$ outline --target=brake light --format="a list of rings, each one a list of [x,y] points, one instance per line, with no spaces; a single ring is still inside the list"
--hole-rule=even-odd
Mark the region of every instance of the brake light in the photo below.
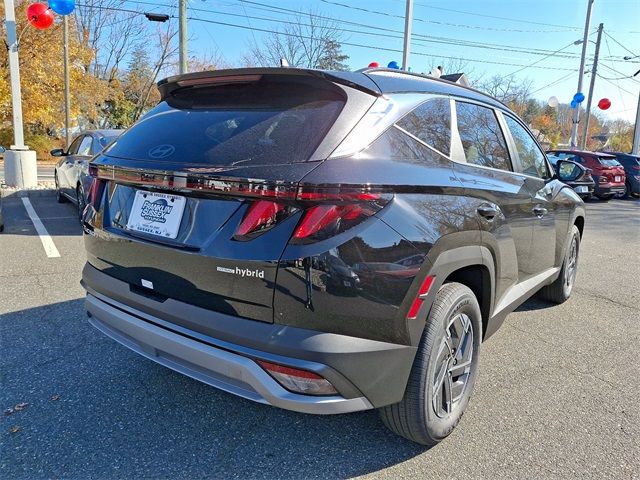
[[[412,320],[416,319],[425,297],[428,293],[433,283],[435,276],[427,276],[423,281],[413,302],[407,314],[407,319]]]
[[[104,187],[104,181],[98,178],[93,178],[88,191],[87,196],[88,200],[88,204],[93,205],[91,206],[96,207],[102,196],[102,192]]]
[[[257,200],[252,203],[248,209],[241,223],[235,233],[235,237],[245,237],[261,233],[275,225],[282,215],[285,214],[286,207],[282,204],[266,200]]]
[[[282,386],[286,389],[293,392],[311,395],[334,395],[338,393],[334,386],[327,380],[316,373],[260,360],[256,362]]]

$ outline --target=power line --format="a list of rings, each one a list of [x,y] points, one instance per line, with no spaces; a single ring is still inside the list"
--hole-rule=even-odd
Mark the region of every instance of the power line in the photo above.
[[[605,31],[605,35],[621,47],[625,50],[633,55],[633,56],[637,56],[638,55],[626,47],[613,37]]]
[[[575,70],[569,73],[564,75],[558,79],[551,82],[531,92],[531,96],[532,95],[552,86],[554,86],[570,78],[573,78],[574,74],[579,71],[579,69],[575,69]]]
[[[567,52],[561,56],[556,54],[565,48],[552,52],[548,50],[479,42],[475,42],[445,37],[439,37],[426,35],[414,34],[415,39],[421,40],[428,43],[433,43],[446,45],[463,46],[474,48],[522,53],[533,55],[543,55],[547,57],[555,55],[559,58],[579,58],[579,55]],[[317,17],[339,23],[343,23],[376,30],[375,32],[368,32],[359,30],[340,28],[336,27],[335,30],[347,33],[351,33],[397,39],[403,38],[401,31],[359,23],[333,19],[333,18],[316,15]],[[237,14],[226,12],[216,11],[194,7],[190,7],[190,10],[212,14],[236,17],[249,18],[264,21],[276,21],[280,23],[297,25],[310,26],[309,24],[278,19]],[[130,3],[158,6],[158,4],[146,2],[141,0],[126,0]],[[281,7],[273,7],[281,11],[299,14],[299,12]],[[258,2],[254,2],[242,0],[237,0],[242,4],[246,3],[251,4],[265,5]],[[381,34],[380,30],[397,34],[397,35]]]
[[[524,70],[528,68],[534,67],[534,66],[550,57],[554,56],[558,53],[576,44],[572,42],[567,45],[532,63],[527,66],[522,67],[519,69],[507,75],[507,76],[511,76]]]
[[[235,24],[232,23],[194,17],[187,17],[188,20],[237,28],[246,30],[257,31],[307,39],[318,40],[312,37],[294,34],[268,29]],[[439,57],[449,59],[475,63],[490,64],[521,67],[540,68],[548,68],[546,67],[531,66],[516,63],[504,62],[500,62],[488,60],[473,59],[461,57],[457,57],[438,55]],[[367,45],[349,42],[340,42],[344,45],[360,48],[372,49],[397,53],[402,53],[401,49],[388,48],[379,46]],[[93,6],[96,8],[101,8],[118,11],[125,11],[143,14],[143,12],[113,7],[103,7]],[[433,53],[413,52],[416,56],[433,57]],[[568,71],[573,70],[560,67],[554,67],[554,69]],[[169,15],[170,18],[178,18],[174,15]]]
[[[562,30],[530,30],[514,29],[482,26],[452,23],[434,20],[428,20],[416,17],[412,20],[419,22],[461,28],[508,32],[531,33],[545,33],[564,32],[571,31],[566,28]],[[342,7],[354,10],[391,17],[404,19],[404,16],[355,6],[329,0],[319,0],[323,3]]]

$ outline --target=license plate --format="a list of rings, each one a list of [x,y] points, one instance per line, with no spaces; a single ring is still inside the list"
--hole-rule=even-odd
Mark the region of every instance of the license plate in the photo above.
[[[621,176],[616,176],[614,177],[615,181],[616,182],[620,182],[621,180]]]
[[[587,193],[588,191],[588,187],[586,186],[578,186],[574,188],[577,193]]]
[[[175,239],[178,233],[186,201],[185,197],[161,193],[141,191],[139,189],[136,193],[127,224],[127,229],[130,230],[163,237],[171,239]]]
[[[343,285],[346,287],[351,287],[351,283],[349,281],[343,280]]]

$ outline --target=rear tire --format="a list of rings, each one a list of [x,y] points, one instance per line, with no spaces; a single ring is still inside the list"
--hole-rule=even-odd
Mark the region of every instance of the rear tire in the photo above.
[[[379,412],[383,423],[393,432],[416,443],[428,446],[433,446],[448,436],[459,422],[470,399],[477,372],[482,326],[481,314],[477,299],[469,288],[459,283],[447,283],[441,287],[432,306],[414,361],[403,399],[398,403],[381,408]]]
[[[574,285],[577,272],[580,244],[580,233],[577,227],[573,225],[569,242],[561,270],[557,279],[551,284],[542,288],[539,293],[540,298],[558,304],[565,302],[570,296]]]

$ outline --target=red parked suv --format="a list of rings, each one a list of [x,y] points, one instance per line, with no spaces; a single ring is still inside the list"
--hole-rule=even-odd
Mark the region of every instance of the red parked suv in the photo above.
[[[576,150],[550,150],[548,153],[552,154],[561,159],[574,161],[592,170],[592,176],[595,182],[595,186],[594,193],[599,199],[607,201],[614,197],[617,194],[624,194],[625,190],[625,172],[624,168],[617,160],[615,156],[599,152]]]

